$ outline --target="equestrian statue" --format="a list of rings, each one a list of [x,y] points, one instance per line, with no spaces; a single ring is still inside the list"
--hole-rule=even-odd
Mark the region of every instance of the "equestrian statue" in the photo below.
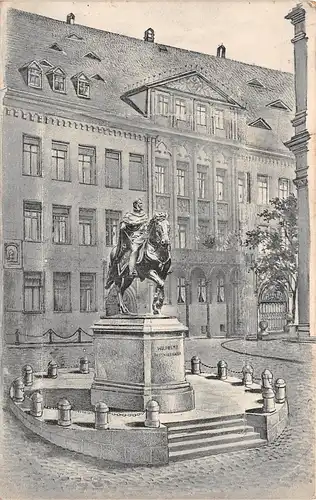
[[[114,284],[117,287],[120,312],[124,314],[131,314],[123,301],[123,294],[137,277],[142,281],[148,279],[155,283],[156,287],[152,305],[153,314],[161,314],[164,298],[164,284],[170,269],[171,264],[170,241],[170,225],[168,219],[168,214],[163,212],[158,212],[149,220],[147,215],[143,209],[142,201],[139,199],[133,202],[133,211],[125,214],[120,225],[118,244],[111,249],[110,258],[109,269],[105,287],[108,291]]]

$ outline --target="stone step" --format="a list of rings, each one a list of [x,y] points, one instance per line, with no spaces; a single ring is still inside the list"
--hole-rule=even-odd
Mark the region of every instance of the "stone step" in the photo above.
[[[176,427],[180,425],[189,425],[193,424],[194,425],[204,423],[213,423],[223,422],[229,420],[244,419],[244,414],[240,413],[241,414],[226,415],[214,417],[210,417],[194,419],[190,419],[175,421],[171,421],[163,422],[162,420],[162,423],[170,428]]]
[[[173,433],[172,430],[168,431],[168,440],[170,443],[186,441],[194,439],[205,439],[214,436],[214,437],[222,435],[237,434],[247,434],[254,431],[253,427],[249,426],[245,426],[243,422],[239,425],[229,426],[222,428],[218,428],[206,429],[202,430],[199,428],[192,429],[188,431],[184,432],[179,432]]]
[[[258,448],[263,446],[267,444],[267,441],[260,438],[252,438],[248,439],[243,439],[236,442],[231,442],[223,444],[214,444],[200,447],[196,449],[188,448],[180,450],[169,450],[169,460],[172,461],[190,459],[225,453],[247,449],[254,448]]]
[[[241,433],[235,433],[224,435],[210,436],[206,438],[199,438],[194,436],[191,440],[185,440],[181,442],[169,442],[168,447],[170,451],[178,451],[188,449],[192,450],[197,449],[209,445],[209,446],[223,444],[228,444],[238,442],[242,442],[245,440],[249,440],[261,438],[258,432],[250,431],[243,434]]]
[[[192,432],[200,430],[207,430],[218,429],[240,425],[245,425],[245,421],[243,417],[237,416],[238,417],[231,416],[230,418],[214,420],[210,419],[206,420],[206,419],[197,420],[172,422],[173,423],[168,422],[164,423],[168,430],[168,433],[174,434],[175,433],[181,433]]]

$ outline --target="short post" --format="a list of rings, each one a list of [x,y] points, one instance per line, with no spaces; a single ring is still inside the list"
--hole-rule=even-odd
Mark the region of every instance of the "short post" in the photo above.
[[[107,405],[104,402],[100,401],[95,406],[95,429],[99,429],[101,430],[108,429],[109,426],[108,421],[108,417],[109,409]]]
[[[35,417],[41,417],[43,414],[43,397],[41,393],[39,392],[34,392],[31,397],[31,399],[30,414]]]
[[[253,383],[253,376],[254,370],[252,366],[248,363],[243,367],[242,371],[243,377],[242,382],[245,387],[250,387]]]
[[[58,408],[58,425],[63,427],[67,427],[71,425],[71,406],[68,400],[64,398],[59,401],[57,406]]]
[[[145,424],[144,422],[145,427],[151,427],[156,428],[160,427],[159,413],[160,407],[159,409],[159,405],[156,401],[152,400],[150,401],[149,401],[146,407],[146,415]]]
[[[217,375],[220,380],[226,380],[228,375],[228,364],[224,360],[220,360],[217,364]]]
[[[48,378],[53,378],[53,379],[57,378],[58,374],[58,366],[56,362],[54,361],[50,361],[48,365],[48,369],[47,374]]]
[[[25,365],[22,370],[23,381],[25,386],[31,386],[33,383],[33,370],[32,366],[28,365]]]
[[[198,356],[193,356],[191,359],[191,373],[194,374],[198,375],[201,373],[200,360]]]
[[[80,369],[79,367],[80,372],[84,374],[88,374],[89,372],[89,361],[87,357],[88,356],[83,356],[85,357],[80,358]]]
[[[267,369],[266,369],[262,372],[261,376],[262,384],[262,388],[272,387],[273,385],[273,375],[271,371]]]
[[[272,387],[263,387],[262,389],[263,403],[263,412],[266,413],[272,413],[276,410],[275,405],[275,395],[273,390]]]
[[[285,402],[286,396],[286,385],[285,381],[281,378],[280,378],[276,380],[275,385],[275,402],[281,404]]]
[[[13,381],[12,388],[13,389],[12,398],[15,402],[23,402],[24,400],[24,384],[21,376]]]

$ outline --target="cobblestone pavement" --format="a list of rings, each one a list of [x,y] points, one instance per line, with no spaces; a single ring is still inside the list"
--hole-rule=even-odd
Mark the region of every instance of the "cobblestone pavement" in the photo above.
[[[316,353],[316,345],[299,345],[280,341],[260,342],[244,342],[236,340],[227,343],[225,347],[266,357],[251,357],[226,350],[219,340],[188,340],[186,344],[186,360],[197,353],[205,364],[214,367],[219,359],[226,359],[231,370],[240,371],[245,360],[251,361],[258,377],[265,367],[271,369],[275,377],[283,377],[288,385],[288,394],[291,419],[290,425],[274,443],[262,448],[173,463],[162,467],[123,467],[73,453],[68,452],[43,441],[32,433],[27,431],[7,412],[3,413],[1,450],[2,458],[0,494],[2,499],[41,499],[74,498],[78,499],[111,498],[164,498],[251,499],[284,498],[311,499],[315,490],[313,475],[314,467],[313,394],[315,390],[315,371],[312,367],[312,355]],[[285,358],[289,361],[279,361],[268,356]]]

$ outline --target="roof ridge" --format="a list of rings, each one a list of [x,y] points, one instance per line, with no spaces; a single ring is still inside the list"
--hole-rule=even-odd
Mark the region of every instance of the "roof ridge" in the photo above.
[[[166,44],[162,42],[154,42],[153,46],[163,45],[170,49],[196,54],[203,55],[211,58],[215,60],[221,59],[221,61],[227,61],[231,62],[235,64],[242,65],[249,67],[253,67],[265,70],[279,74],[282,73],[282,74],[294,76],[293,72],[284,71],[252,63],[243,62],[235,59],[225,58],[219,58],[212,54],[207,53]],[[71,26],[74,31],[76,26],[85,28],[89,30],[93,30],[101,33],[105,33],[125,38],[147,44],[149,42],[145,42],[140,38],[134,37],[129,35],[125,35],[120,33],[104,30],[90,26],[81,24],[72,24]],[[29,16],[38,18],[38,17],[66,25],[66,22],[58,19],[27,11],[21,9],[17,9],[13,7],[9,7],[9,12],[13,11],[13,12],[26,14]]]

